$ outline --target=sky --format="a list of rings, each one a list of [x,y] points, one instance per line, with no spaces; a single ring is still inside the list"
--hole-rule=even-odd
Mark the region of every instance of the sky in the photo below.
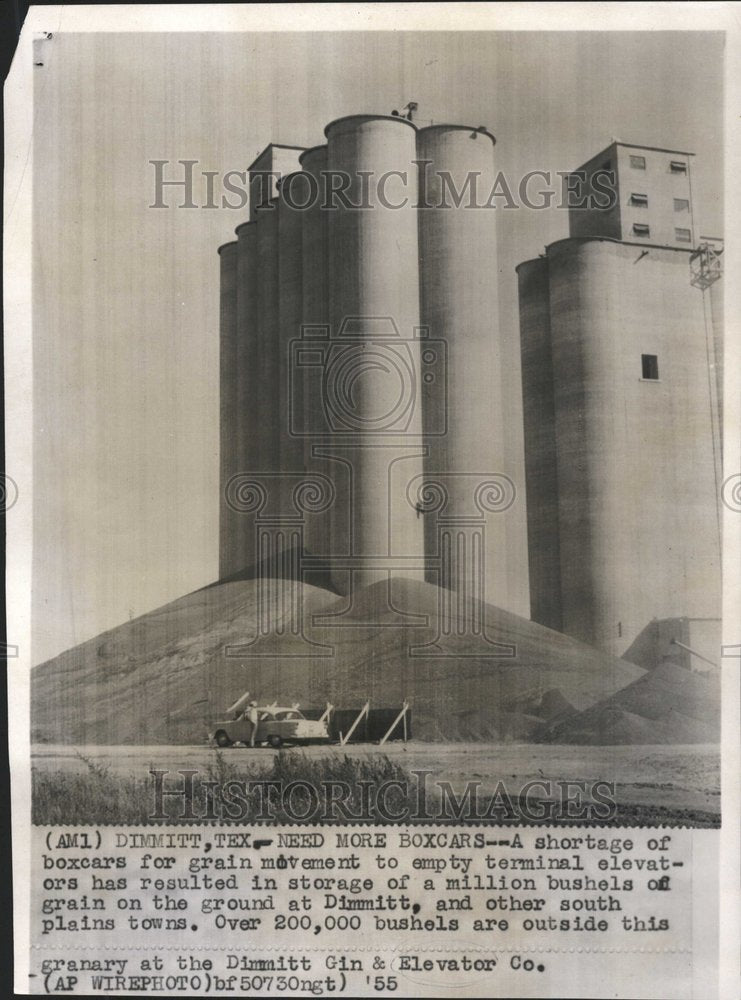
[[[722,34],[707,32],[430,32],[77,34],[61,31],[35,48],[33,179],[34,231],[33,298],[34,428],[33,652],[35,663],[215,580],[218,574],[219,296],[217,249],[247,217],[246,210],[177,208],[153,209],[153,160],[198,160],[197,170],[244,170],[269,142],[308,146],[322,142],[324,124],[345,114],[389,112],[411,100],[419,104],[416,121],[485,125],[496,135],[495,164],[515,185],[527,170],[570,171],[614,140],[693,151],[693,191],[699,232],[722,236]],[[522,449],[516,265],[569,233],[566,212],[503,209],[497,215],[500,322],[506,364],[512,452]]]

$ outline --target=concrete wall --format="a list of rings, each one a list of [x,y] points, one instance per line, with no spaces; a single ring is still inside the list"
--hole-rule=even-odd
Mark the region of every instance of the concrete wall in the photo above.
[[[324,390],[328,418],[333,415],[332,451],[346,462],[351,477],[348,490],[337,489],[336,511],[349,511],[349,527],[332,522],[331,554],[363,559],[366,567],[354,571],[354,585],[373,583],[387,574],[370,568],[373,556],[397,555],[400,567],[405,559],[423,560],[422,523],[407,498],[406,485],[422,471],[419,343],[414,338],[419,319],[418,251],[416,201],[415,127],[401,118],[359,115],[337,120],[325,128],[328,144],[328,169],[342,171],[352,179],[347,193],[352,202],[361,202],[361,171],[368,171],[375,180],[388,171],[406,171],[408,206],[396,210],[380,201],[376,183],[370,184],[370,207],[359,210],[339,205],[329,213],[329,321],[331,342],[327,345]],[[352,586],[347,572],[339,567],[332,577],[338,589],[346,593]],[[401,185],[388,185],[387,202],[398,203]]]
[[[694,245],[694,232],[690,178],[691,163],[692,157],[686,154],[660,150],[640,149],[618,145],[617,153],[620,188],[619,194],[621,217],[622,240],[639,241],[632,231],[633,223],[648,223],[651,235],[645,238],[647,242],[665,245],[690,247]],[[648,208],[637,207],[631,204],[632,193],[646,194],[648,198]],[[670,164],[673,159],[687,164],[687,174],[671,173]],[[630,164],[631,155],[643,156],[646,162],[645,169],[637,169]],[[690,230],[691,238],[688,243],[678,239],[675,232],[677,227]],[[674,198],[689,202],[689,210],[675,211]]]
[[[607,169],[614,172],[615,204],[610,210],[575,208],[569,211],[569,236],[602,236],[614,239],[688,248],[695,244],[691,182],[691,154],[630,146],[620,143],[614,143],[577,169],[587,177],[583,192],[587,198],[596,193],[591,179],[596,172]],[[673,160],[686,164],[686,174],[672,172],[670,165]],[[633,231],[634,224],[647,225],[650,232],[643,237]],[[689,240],[679,239],[676,232],[677,228],[691,231]],[[645,168],[634,166],[631,158],[644,158]],[[675,209],[675,199],[687,202],[686,210]],[[645,206],[636,202],[633,195],[644,195],[647,200]]]
[[[242,475],[255,472],[258,467],[258,436],[253,432],[259,421],[258,395],[259,389],[258,361],[259,357],[257,272],[258,236],[256,223],[247,222],[237,227],[238,251],[237,282],[237,344],[235,373],[237,388],[235,423],[237,462],[235,473]],[[257,560],[254,541],[254,534],[243,513],[239,513],[235,526],[236,536],[233,541],[233,573],[254,565]]]
[[[292,342],[301,336],[303,317],[302,273],[303,268],[302,251],[302,226],[303,212],[294,207],[290,194],[287,202],[282,194],[283,188],[295,174],[290,174],[282,179],[278,201],[279,271],[278,287],[279,313],[278,370],[276,422],[278,426],[280,467],[283,472],[304,473],[303,440],[292,431],[292,408],[303,409],[303,400],[294,381],[289,376],[292,357]]]
[[[706,306],[709,306],[712,328],[712,364],[714,372],[717,401],[718,424],[722,434],[723,418],[724,392],[724,286],[723,280],[717,280],[706,293]]]
[[[689,285],[687,253],[655,248],[640,259],[641,246],[604,241],[569,239],[548,247],[550,321],[553,372],[563,628],[566,633],[621,656],[653,618],[718,618],[720,602],[719,523],[716,480],[719,443],[714,436],[701,291]],[[659,381],[642,380],[641,354],[658,355]]]
[[[327,145],[321,145],[306,150],[300,157],[301,168],[315,180],[316,196],[309,207],[303,212],[302,237],[303,276],[302,291],[303,305],[302,320],[305,329],[309,327],[319,329],[329,327],[328,214],[322,207],[325,194],[325,173],[327,166]],[[321,398],[301,389],[301,423],[304,463],[307,474],[316,473],[326,477],[331,481],[340,480],[347,475],[347,468],[320,455],[323,438],[316,430],[323,425],[324,416]],[[333,503],[328,509],[307,514],[305,526],[305,550],[314,557],[330,556],[330,526],[334,508]],[[299,356],[294,351],[294,371],[296,385],[301,383],[297,366]],[[323,582],[321,578],[327,574],[320,574],[316,582]],[[345,484],[343,492],[348,492]]]
[[[252,222],[257,221],[257,211],[278,195],[279,180],[286,175],[299,170],[299,157],[304,147],[269,144],[248,168],[249,180],[249,218]]]
[[[441,544],[440,523],[443,519],[457,532],[473,518],[483,518],[481,579],[472,552],[443,571],[442,577],[434,573],[428,578],[463,594],[523,615],[529,611],[517,603],[518,583],[528,573],[524,530],[519,547],[508,552],[508,540],[516,526],[514,504],[478,504],[475,493],[488,481],[501,484],[504,475],[522,495],[522,483],[516,483],[517,472],[508,464],[505,445],[507,424],[502,395],[502,355],[498,297],[495,212],[470,206],[466,195],[457,207],[444,186],[448,177],[457,191],[464,192],[466,182],[474,173],[481,191],[488,192],[495,186],[494,136],[465,125],[440,125],[420,129],[417,138],[417,156],[420,163],[420,204],[428,206],[419,210],[421,320],[430,341],[422,355],[434,354],[436,362],[425,362],[422,388],[425,417],[426,474],[433,482],[438,474],[448,497],[440,516],[425,515],[427,553],[435,553]]]
[[[219,573],[221,578],[235,571],[235,541],[238,531],[238,516],[226,503],[226,486],[230,478],[237,470],[238,461],[236,444],[237,390],[236,366],[237,346],[237,241],[226,244],[219,248],[220,268],[220,462],[219,485]]]
[[[549,292],[548,260],[544,257],[521,264],[518,271],[526,481],[529,570],[531,585],[531,614],[534,621],[557,630],[562,630],[561,589],[561,572],[558,509],[558,483],[556,457],[555,414]]]
[[[620,200],[620,177],[618,169],[616,144],[612,144],[610,147],[593,157],[574,172],[568,180],[571,190],[567,204],[574,207],[569,208],[569,233],[571,237],[584,236],[603,236],[614,239],[622,239],[622,230]],[[598,195],[601,205],[605,197],[604,190],[608,186],[612,187],[615,196],[611,207],[595,209],[592,205],[592,199]],[[611,184],[605,176],[600,182],[602,190],[598,192],[593,183],[593,175],[599,171],[612,171],[613,177]],[[574,175],[584,173],[587,178],[583,182]],[[577,207],[578,203],[583,203],[585,207]]]
[[[273,200],[257,211],[258,256],[257,261],[258,314],[258,342],[257,347],[258,369],[258,412],[260,416],[260,424],[252,430],[258,439],[256,472],[263,473],[280,470],[280,438],[277,405],[279,386],[279,343],[280,327],[279,304],[279,227],[277,199]]]

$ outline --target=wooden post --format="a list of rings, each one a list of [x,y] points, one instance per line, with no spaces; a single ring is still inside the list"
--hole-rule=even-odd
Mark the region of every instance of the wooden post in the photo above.
[[[334,707],[331,703],[327,702],[326,707],[322,715],[318,721],[323,722],[328,721],[330,714]]]
[[[380,741],[379,745],[383,745],[387,740],[395,728],[402,719],[404,720],[404,740],[406,743],[406,714],[408,710],[408,703],[405,699],[401,710],[386,733]]]
[[[243,706],[249,698],[250,693],[251,692],[247,691],[231,706],[226,710],[226,714],[234,712],[238,712]]]
[[[346,735],[342,736],[341,737],[340,741],[343,746],[347,743],[355,729],[363,717],[367,715],[369,711],[369,702],[366,702],[360,711]]]

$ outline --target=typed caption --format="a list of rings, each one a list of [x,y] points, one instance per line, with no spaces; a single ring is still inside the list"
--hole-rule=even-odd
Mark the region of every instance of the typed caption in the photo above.
[[[681,829],[478,828],[268,827],[245,831],[223,827],[145,827],[40,827],[33,830],[36,867],[31,916],[32,952],[29,992],[54,994],[307,995],[440,995],[451,989],[511,996],[548,995],[548,983],[578,968],[580,981],[587,985],[612,973],[624,976],[632,955],[640,956],[642,975],[674,977],[690,968],[692,952],[691,853],[693,832]]]

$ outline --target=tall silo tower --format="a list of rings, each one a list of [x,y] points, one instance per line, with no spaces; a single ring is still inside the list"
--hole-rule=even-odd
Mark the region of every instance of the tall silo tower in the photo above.
[[[703,650],[720,643],[710,638],[720,618],[720,444],[714,361],[715,344],[709,295],[692,281],[690,259],[696,251],[675,219],[693,216],[685,206],[687,156],[670,150],[630,146],[617,156],[617,210],[611,206],[611,234],[618,223],[621,237],[602,235],[600,219],[580,219],[579,229],[587,234],[551,243],[544,257],[519,266],[531,586],[535,619],[608,651],[646,664],[645,647],[653,643],[654,620],[691,621]]]
[[[332,485],[347,476],[347,468],[324,456],[322,444],[326,444],[324,414],[321,392],[312,392],[298,376],[298,365],[303,361],[303,350],[311,350],[312,333],[318,334],[329,329],[329,289],[328,212],[324,207],[326,191],[327,144],[308,148],[299,157],[300,167],[307,177],[306,206],[303,210],[302,236],[302,325],[295,344],[291,363],[296,393],[293,399],[295,431],[302,439],[304,467],[308,476],[319,475]],[[328,507],[307,516],[304,537],[305,549],[311,556],[328,560],[331,552],[331,522],[335,508],[330,498]],[[327,569],[321,575],[326,579]]]
[[[315,344],[324,423],[333,459],[346,470],[347,479],[338,478],[331,539],[334,584],[342,591],[386,578],[389,572],[413,575],[420,572],[424,554],[422,522],[407,497],[407,485],[422,472],[422,422],[420,393],[418,236],[416,210],[416,129],[409,121],[393,116],[356,115],[335,120],[327,126],[328,168],[349,179],[346,195],[353,207],[339,199],[329,212],[329,328],[327,342]],[[390,182],[382,189],[380,179],[385,176]]]
[[[238,472],[239,461],[236,447],[237,399],[238,394],[237,361],[238,328],[237,323],[237,285],[238,245],[235,240],[221,246],[218,251],[220,260],[220,392],[219,547],[219,578],[227,577],[240,568],[235,562],[236,542],[240,526],[239,514],[227,503],[227,485],[234,474]]]
[[[484,204],[495,183],[494,136],[484,128],[443,124],[420,129],[417,139],[420,183],[419,213],[421,319],[430,343],[422,352],[439,356],[439,367],[428,366],[423,384],[426,444],[429,450],[425,465],[425,479],[438,484],[447,498],[437,516],[425,515],[427,551],[439,557],[442,569],[429,574],[430,579],[471,599],[482,600],[520,614],[529,614],[522,583],[528,574],[524,530],[518,543],[515,504],[524,502],[518,472],[507,461],[508,416],[503,405],[502,345],[499,318],[498,279],[495,212]]]

